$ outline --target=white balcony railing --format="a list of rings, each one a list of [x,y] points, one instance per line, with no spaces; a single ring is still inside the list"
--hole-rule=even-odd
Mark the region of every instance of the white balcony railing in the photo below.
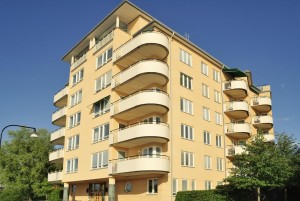
[[[240,146],[230,146],[226,147],[226,156],[233,156],[239,154],[243,154],[241,153],[245,152],[245,147],[242,145],[238,145]]]
[[[60,171],[58,172],[48,173],[48,182],[61,182],[62,180],[62,172]]]
[[[66,106],[64,107],[60,109],[59,109],[52,114],[52,122],[53,122],[66,115],[67,107]]]
[[[247,102],[245,101],[231,101],[229,102],[225,102],[224,107],[225,107],[224,110],[225,112],[240,111],[244,111],[248,112],[249,111],[249,107]]]
[[[62,98],[67,95],[68,95],[68,86],[65,87],[58,92],[54,95],[54,103],[55,103]]]
[[[60,128],[52,132],[50,136],[50,140],[53,141],[57,140],[61,138],[65,137],[65,127],[61,127],[63,128]]]
[[[226,90],[231,90],[238,89],[247,90],[247,84],[245,80],[232,80],[224,82],[223,89]]]
[[[250,126],[248,123],[228,123],[230,124],[225,124],[225,132],[226,134],[235,133],[243,133],[250,134],[251,131]]]
[[[59,148],[61,149],[58,149],[54,151],[49,154],[49,161],[55,161],[61,159],[65,158],[64,157],[64,148]]]
[[[97,43],[94,47],[94,52],[98,51],[100,49],[112,40],[114,36],[114,32],[112,31],[108,34],[98,42]]]
[[[252,119],[252,124],[255,125],[268,124],[272,124],[273,126],[273,117],[270,115],[263,115],[259,116],[254,116]]]
[[[82,56],[76,61],[71,65],[71,71],[73,71],[75,69],[85,61],[86,61],[87,57],[85,53],[83,56]]]

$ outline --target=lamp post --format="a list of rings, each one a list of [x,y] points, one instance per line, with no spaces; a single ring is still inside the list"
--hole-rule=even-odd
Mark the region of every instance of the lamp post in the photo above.
[[[14,127],[29,128],[33,130],[33,131],[30,137],[33,138],[39,137],[38,136],[36,133],[36,129],[35,127],[31,127],[22,125],[7,125],[9,126],[5,126],[2,130],[0,136],[0,150],[1,148],[2,136],[5,129],[9,127]]]

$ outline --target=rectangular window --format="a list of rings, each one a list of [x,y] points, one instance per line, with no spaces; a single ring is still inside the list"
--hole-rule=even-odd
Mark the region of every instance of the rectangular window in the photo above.
[[[183,166],[194,167],[194,154],[190,152],[188,152],[182,151],[181,154],[181,165]]]
[[[208,72],[208,65],[207,64],[202,62],[201,65],[201,70],[202,74],[203,74],[207,76],[209,75]]]
[[[80,90],[78,91],[71,96],[71,101],[70,99],[71,102],[70,103],[71,107],[80,103],[82,99],[82,90]]]
[[[180,85],[188,89],[192,89],[192,84],[193,78],[192,78],[189,76],[182,73],[180,73]]]
[[[178,180],[177,179],[173,179],[172,182],[172,193],[174,197],[177,193],[178,191]]]
[[[189,114],[193,114],[193,102],[190,101],[186,99],[182,98],[180,100],[180,107],[181,111]]]
[[[182,182],[182,191],[187,191],[188,189],[188,181],[185,179],[183,179]]]
[[[196,190],[197,186],[196,188],[196,180],[192,180],[191,183],[191,187],[192,189],[190,190]]]
[[[78,112],[69,117],[69,128],[75,127],[76,126],[80,124],[81,116],[81,112]]]
[[[79,135],[74,135],[76,136],[69,137],[68,140],[68,150],[70,150],[77,149],[79,146]]]
[[[96,117],[106,113],[109,112],[110,108],[110,96],[108,96],[95,103],[94,104],[94,117]]]
[[[222,123],[221,114],[217,112],[215,112],[215,123],[218,125],[222,125]]]
[[[149,123],[150,124],[154,123],[158,124],[162,122],[162,121],[161,117],[155,116],[151,116],[153,117],[149,117],[143,120],[144,123]]]
[[[102,90],[111,84],[112,75],[112,71],[111,70],[101,76],[95,80],[95,92],[101,91]]]
[[[152,146],[154,147],[149,147],[143,148],[143,157],[149,157],[147,158],[157,157],[161,157],[161,147],[160,147]]]
[[[217,170],[219,171],[223,171],[223,159],[221,158],[217,158]]]
[[[148,194],[157,194],[158,192],[158,179],[149,179],[148,182],[148,191],[147,189]]]
[[[203,107],[203,119],[207,121],[210,121],[210,109],[205,107]]]
[[[66,165],[67,163],[66,168],[67,166],[66,170],[66,173],[70,173],[77,172],[78,170],[78,158],[75,158],[67,160]]]
[[[202,85],[202,95],[207,98],[209,98],[209,87],[207,85],[203,84]]]
[[[82,68],[81,70],[80,70],[73,75],[72,78],[72,86],[76,85],[78,83],[83,79],[84,71]]]
[[[192,66],[192,58],[190,54],[185,51],[181,49],[180,50],[180,61],[181,61],[186,64],[190,66]]]
[[[216,135],[216,146],[218,147],[222,147],[222,136],[220,135]]]
[[[205,169],[211,169],[211,156],[204,156],[205,162]]]
[[[101,125],[93,129],[93,141],[94,143],[100,141],[104,140],[109,138],[109,123],[107,123],[102,125]]]
[[[193,128],[193,127],[187,125],[181,124],[181,138],[188,139],[188,140],[192,140],[194,139]]]
[[[215,90],[214,91],[214,100],[216,103],[220,103],[221,101],[221,96],[219,91]]]
[[[104,168],[108,166],[108,151],[106,150],[104,151],[103,151],[96,153],[92,154],[92,169]]]
[[[211,143],[211,134],[209,132],[205,131],[203,132],[204,140],[204,144],[210,145]]]
[[[112,48],[110,48],[104,52],[99,56],[98,55],[96,67],[97,69],[101,67],[109,61],[111,60],[112,56]]]
[[[205,182],[205,190],[211,190],[212,188],[212,182],[207,180]]]
[[[215,81],[219,83],[220,83],[220,72],[214,69],[213,70],[213,77],[214,81]]]

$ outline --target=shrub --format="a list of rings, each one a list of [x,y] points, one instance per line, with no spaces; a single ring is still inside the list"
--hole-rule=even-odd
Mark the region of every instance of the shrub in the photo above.
[[[195,191],[182,191],[177,193],[175,201],[224,201],[226,200],[224,196],[220,194],[219,193],[217,190],[199,190]]]

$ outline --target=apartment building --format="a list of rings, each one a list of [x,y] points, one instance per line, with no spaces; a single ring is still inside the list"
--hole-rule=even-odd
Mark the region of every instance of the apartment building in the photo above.
[[[98,200],[121,201],[173,201],[177,191],[212,189],[221,184],[223,179],[230,174],[232,155],[242,153],[243,144],[258,132],[264,133],[266,141],[274,141],[271,96],[270,86],[253,86],[251,72],[228,67],[191,42],[128,1],[124,1],[97,25],[62,58],[70,64],[69,83],[54,96],[54,104],[58,109],[52,116],[52,123],[59,128],[51,134],[51,143],[64,146],[49,155],[50,162],[61,164],[62,168],[59,172],[49,173],[48,180],[53,183],[64,183],[64,200],[94,201]]]

